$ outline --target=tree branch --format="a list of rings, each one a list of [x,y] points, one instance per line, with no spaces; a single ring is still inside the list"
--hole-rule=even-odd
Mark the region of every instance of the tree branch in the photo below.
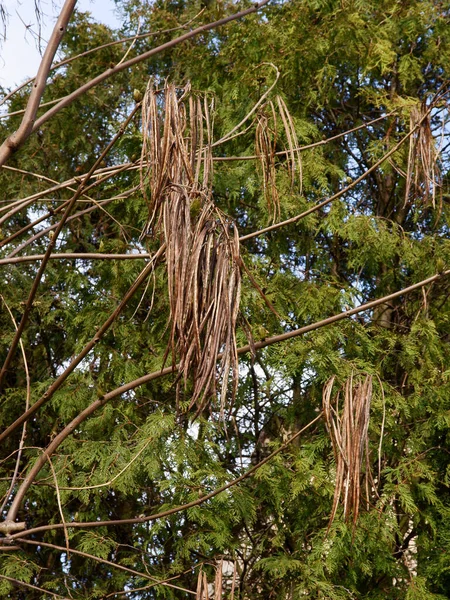
[[[75,7],[76,0],[66,0],[54,28],[40,65],[38,71],[33,88],[28,101],[26,110],[21,123],[17,131],[5,140],[0,149],[0,166],[6,163],[10,156],[21,147],[26,140],[36,128],[36,123],[35,119],[43,93],[45,89],[48,75],[55,54],[65,32],[68,23]]]
[[[0,372],[0,391],[4,377],[11,361],[15,353],[20,339],[28,319],[40,282],[45,270],[50,256],[56,243],[58,237],[71,211],[77,200],[85,190],[90,177],[100,163],[117,141],[123,134],[127,126],[134,117],[141,105],[137,104],[117,133],[99,156],[90,170],[79,185],[77,191],[69,202],[65,211],[61,219],[56,228],[54,236],[49,242],[47,250],[36,275],[28,297],[20,323],[17,329],[4,363]]]
[[[84,260],[123,260],[146,259],[151,258],[153,255],[149,253],[123,254],[94,253],[85,252],[87,253],[54,253],[49,256],[49,260],[69,260],[73,259]],[[45,255],[43,253],[38,255],[29,255],[0,259],[0,265],[14,264],[21,263],[38,261],[43,259]]]
[[[189,509],[202,504],[223,492],[233,487],[252,475],[263,466],[284,450],[303,433],[318,421],[323,416],[321,411],[316,417],[300,430],[291,436],[288,440],[262,460],[241,475],[213,491],[200,497],[194,501],[145,517],[140,517],[128,519],[104,521],[82,522],[74,522],[67,524],[67,528],[74,527],[79,528],[88,527],[111,526],[129,524],[135,524],[151,522]],[[19,541],[19,536],[30,535],[45,531],[64,528],[64,524],[54,524],[38,527],[10,535],[7,541]],[[0,545],[2,541],[0,538]]]
[[[15,520],[18,511],[28,489],[46,462],[47,456],[51,456],[56,449],[85,419],[110,400],[151,381],[174,372],[177,367],[168,367],[143,376],[119,387],[98,399],[80,413],[53,440],[38,459],[20,486],[6,519],[7,523]],[[236,350],[239,355],[254,351],[304,334],[350,317],[354,315],[371,309],[379,305],[420,288],[428,284],[450,275],[450,270],[446,270],[401,290],[357,307],[303,327],[286,333],[270,337],[250,345],[242,346]],[[11,430],[11,426],[0,436],[0,442],[6,437],[6,431]],[[19,418],[14,425],[23,422],[23,418]],[[43,404],[45,400],[41,399]]]
[[[204,12],[203,8],[198,14],[184,24],[171,28],[154,32],[150,32],[139,34],[116,40],[89,49],[83,52],[65,59],[51,66],[50,71],[53,71],[74,61],[106,48],[124,43],[128,43],[130,41],[143,39],[173,32],[181,29],[185,29]],[[27,80],[6,95],[0,102],[0,106],[4,104],[4,103],[24,87],[33,82],[36,78],[32,77]],[[12,115],[1,115],[0,119],[4,118]],[[25,111],[16,111],[14,114],[21,113]]]

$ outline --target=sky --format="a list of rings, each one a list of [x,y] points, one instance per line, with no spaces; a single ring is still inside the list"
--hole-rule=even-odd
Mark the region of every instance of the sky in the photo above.
[[[30,30],[38,32],[38,24],[35,12],[35,0],[2,0],[9,15],[6,30],[6,42],[0,42],[0,86],[12,89],[28,78],[36,75],[41,57],[34,37]],[[115,6],[113,0],[78,0],[77,5],[78,10],[91,12],[96,20],[111,26],[115,26],[119,24],[114,12]],[[42,28],[42,39],[47,40],[52,30],[60,9],[64,0],[38,0],[44,14]],[[45,42],[42,47],[45,51]]]

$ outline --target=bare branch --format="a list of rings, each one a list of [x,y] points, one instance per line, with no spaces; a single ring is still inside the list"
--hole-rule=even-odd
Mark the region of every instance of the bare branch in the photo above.
[[[130,42],[130,41],[143,39],[173,32],[181,29],[185,29],[203,13],[205,9],[202,9],[198,14],[184,24],[169,29],[152,32],[143,33],[113,41],[95,47],[76,55],[65,59],[51,66],[50,71],[52,71],[93,53],[112,46]],[[28,79],[19,86],[5,96],[0,102],[0,106],[2,105],[14,95],[26,86],[34,81],[35,77]],[[0,119],[3,118],[9,115],[1,115]],[[23,111],[17,111],[16,114]]]
[[[116,562],[112,562],[90,554],[71,548],[70,551],[73,554],[84,557],[126,572],[138,577],[152,581],[157,585],[164,585],[167,587],[181,591],[195,596],[195,592],[179,586],[170,583],[166,580],[160,580],[145,573],[142,573],[126,567]],[[20,542],[38,546],[46,547],[63,552],[67,552],[67,548],[44,542],[36,542],[32,540],[24,539],[19,539]]]
[[[49,256],[49,260],[69,260],[73,259],[84,260],[124,260],[147,259],[152,257],[153,255],[149,253],[123,254],[93,253],[54,253]],[[38,255],[30,255],[0,259],[0,265],[13,264],[31,262],[42,260],[45,256],[43,253]]]
[[[66,0],[64,5],[58,18],[46,49],[40,65],[38,71],[22,122],[17,131],[13,134],[4,142],[0,148],[0,166],[6,163],[10,157],[25,141],[34,130],[36,124],[35,120],[40,101],[46,86],[47,77],[56,51],[66,30],[67,25],[73,12],[77,0]]]
[[[42,125],[56,114],[86,92],[108,78],[123,70],[127,69],[155,55],[171,48],[189,39],[207,31],[214,29],[253,13],[259,10],[269,2],[269,0],[264,0],[253,5],[252,7],[211,23],[203,25],[197,28],[129,60],[113,67],[104,72],[83,85],[60,101],[56,106],[49,110],[36,121],[33,128],[33,132],[40,128]]]

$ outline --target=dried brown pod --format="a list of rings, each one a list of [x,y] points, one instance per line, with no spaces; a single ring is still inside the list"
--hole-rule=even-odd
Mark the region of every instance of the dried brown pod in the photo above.
[[[369,486],[374,486],[370,470],[368,440],[368,432],[372,394],[372,375],[366,375],[364,379],[360,377],[354,378],[353,373],[332,400],[332,393],[335,377],[331,378],[324,387],[323,394],[323,409],[326,426],[332,443],[336,464],[336,479],[332,510],[328,527],[329,530],[335,518],[339,505],[343,507],[344,519],[348,522],[351,518],[355,527],[358,518],[361,493],[361,483],[363,476],[363,465],[365,461],[365,469],[366,493],[369,499]]]
[[[264,194],[267,204],[270,217],[275,223],[280,217],[280,202],[278,190],[276,184],[276,171],[277,145],[281,140],[278,122],[281,118],[282,130],[284,130],[287,147],[286,152],[287,165],[290,173],[292,188],[298,178],[301,194],[302,186],[302,164],[299,149],[299,144],[293,120],[283,99],[277,95],[275,104],[270,101],[262,106],[257,116],[255,147],[262,175]]]
[[[196,600],[209,600],[208,584],[206,575],[202,569],[200,569],[198,575],[197,581]]]
[[[424,102],[413,108],[410,113],[410,131],[415,130],[410,138],[406,175],[405,198],[405,205],[412,197],[422,200],[425,206],[431,205],[436,208],[436,192],[441,189],[442,180],[439,159],[440,154],[431,127],[431,118],[430,111]]]
[[[189,84],[182,89],[167,83],[162,91],[149,84],[143,103],[143,120],[144,136],[142,160],[141,182],[149,204],[149,217],[146,231],[163,236],[166,246],[166,258],[170,307],[170,342],[166,355],[171,354],[174,367],[178,362],[180,377],[186,384],[192,377],[193,387],[189,408],[196,406],[199,413],[218,390],[217,381],[221,379],[220,394],[220,411],[224,412],[230,371],[233,375],[233,397],[237,386],[238,364],[235,332],[239,306],[241,281],[239,247],[239,236],[235,225],[214,205],[211,187],[212,164],[211,147],[212,130],[208,102],[192,94]]]

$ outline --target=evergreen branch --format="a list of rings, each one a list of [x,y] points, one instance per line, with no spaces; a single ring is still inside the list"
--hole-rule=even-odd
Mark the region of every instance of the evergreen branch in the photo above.
[[[154,268],[156,263],[166,249],[163,245],[155,254],[150,262],[148,263],[123,297],[121,301],[105,322],[96,332],[94,336],[85,346],[81,351],[70,363],[67,367],[40,398],[35,402],[31,408],[24,413],[11,425],[6,430],[0,434],[0,442],[16,429],[21,423],[26,421],[37,411],[39,407],[50,399],[68,377],[99,341],[119,315],[137,290]]]
[[[141,105],[137,104],[118,131],[107,145],[95,162],[91,169],[80,183],[76,192],[68,204],[63,215],[56,228],[53,236],[50,240],[44,257],[36,275],[29,294],[20,323],[17,329],[4,363],[0,372],[0,391],[2,388],[2,383],[7,370],[12,359],[15,354],[18,344],[26,324],[28,320],[39,285],[45,270],[50,256],[58,238],[71,211],[77,200],[83,192],[90,177],[95,170],[114,145],[124,133],[128,125],[134,117]]]
[[[152,581],[157,585],[162,585],[192,595],[196,595],[196,593],[188,589],[172,584],[167,580],[160,580],[145,573],[139,572],[124,566],[118,563],[110,561],[82,551],[73,549],[71,547],[70,551],[72,554],[80,556],[123,571],[135,576]],[[17,541],[28,544],[45,547],[63,552],[67,552],[66,548],[54,544],[43,542],[37,542],[24,538]]]
[[[288,448],[291,443],[295,441],[298,437],[313,425],[321,418],[323,413],[321,411],[314,419],[293,435],[277,449],[241,475],[213,491],[185,504],[145,517],[140,517],[128,519],[104,521],[82,522],[72,522],[67,526],[77,528],[146,523],[170,516],[202,504],[223,492],[233,487],[254,474],[258,470],[276,456]],[[16,534],[12,534],[8,536],[8,542],[14,541],[18,542],[23,540],[18,538],[25,535],[34,535],[35,533],[63,528],[63,523],[58,524],[52,524],[29,529]],[[3,541],[0,537],[0,548]]]
[[[0,166],[6,163],[12,154],[17,151],[36,128],[36,116],[42,96],[46,87],[46,83],[53,59],[62,39],[76,4],[76,0],[66,0],[66,1],[57,20],[40,65],[36,77],[27,105],[22,121],[17,131],[7,138],[0,147]]]
[[[135,454],[129,462],[114,476],[106,482],[98,484],[88,486],[74,487],[63,487],[61,486],[58,488],[67,491],[75,491],[90,490],[97,489],[109,486],[117,480],[122,474],[128,470],[130,466],[134,463],[153,440],[151,437],[145,443]]]
[[[177,366],[162,369],[143,376],[119,387],[103,395],[81,412],[57,435],[36,461],[19,488],[3,525],[3,529],[13,524],[27,491],[46,462],[47,456],[51,456],[56,449],[83,421],[110,400],[119,396],[126,392],[166,375],[172,374]],[[237,349],[237,354],[242,355],[310,332],[368,310],[403,295],[421,288],[450,274],[449,269],[396,292],[346,311],[308,325],[298,329],[261,340],[250,345],[243,346]],[[30,408],[27,415],[24,414],[20,417],[0,435],[0,442],[8,436],[14,429],[35,412],[35,406],[39,403],[38,408],[47,401],[47,391],[37,403]],[[50,388],[54,388],[56,381]]]
[[[201,26],[142,54],[128,60],[119,65],[110,68],[86,83],[60,101],[57,105],[42,115],[35,123],[32,132],[36,131],[47,121],[86,92],[108,78],[123,70],[125,70],[155,55],[165,51],[179,44],[200,34],[214,29],[258,11],[270,1],[268,0],[264,0],[253,5],[252,7],[210,23]]]
[[[65,520],[61,501],[60,490],[57,478],[57,475],[50,457],[47,457],[48,462],[53,478],[55,486],[55,491],[59,513],[60,513],[66,545],[67,558],[70,560],[70,550],[69,537],[68,533],[67,524]]]

